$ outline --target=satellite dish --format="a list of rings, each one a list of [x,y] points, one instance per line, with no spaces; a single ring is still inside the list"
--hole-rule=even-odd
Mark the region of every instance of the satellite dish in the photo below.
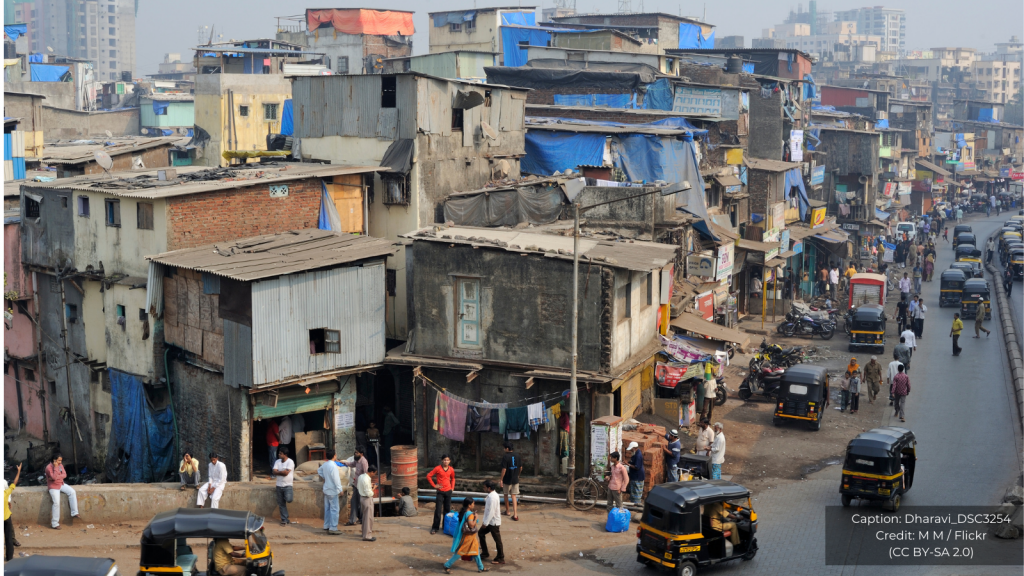
[[[486,137],[492,140],[498,140],[498,135],[497,131],[492,128],[487,122],[481,121],[481,128],[483,132]]]
[[[112,136],[112,132],[108,130],[105,130],[105,133],[108,138],[111,138]]]
[[[54,51],[53,47],[47,46],[46,49],[49,53],[53,53]]]
[[[94,151],[94,157],[97,163],[108,175],[112,180],[112,176],[110,176],[109,171],[113,164],[112,159],[109,154],[101,150],[96,150],[98,151]]]

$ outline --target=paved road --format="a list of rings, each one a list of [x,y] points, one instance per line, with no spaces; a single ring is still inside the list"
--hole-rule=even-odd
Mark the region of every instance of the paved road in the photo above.
[[[1014,327],[1018,337],[1018,343],[1020,346],[1022,354],[1024,354],[1024,338],[1020,338],[1022,324],[1024,324],[1024,298],[1020,295],[1024,287],[1018,282],[1014,285],[1010,300]],[[1012,216],[1018,213],[1015,209],[1002,214],[998,218],[994,218],[997,226],[993,226],[992,231],[996,231],[1005,222]],[[1003,270],[998,261],[998,253],[993,258],[993,262],[1000,271]]]
[[[939,281],[923,285],[923,296],[929,309],[923,338],[912,362],[912,391],[907,404],[907,424],[919,438],[916,485],[904,500],[904,505],[995,505],[1020,471],[1021,438],[1020,419],[1013,396],[1003,341],[996,314],[988,325],[993,336],[973,340],[973,320],[961,338],[962,356],[952,358],[949,331],[955,309],[938,307]],[[826,566],[824,560],[825,538],[825,506],[840,504],[838,489],[840,466],[831,466],[802,481],[759,493],[755,505],[760,517],[759,541],[762,549],[753,561],[708,569],[704,574],[812,575],[941,574],[1021,574],[1020,567],[906,567],[897,569],[875,566]],[[622,546],[604,550],[597,555],[602,564],[592,563],[594,571],[606,571],[611,564],[616,573],[641,573],[632,546]],[[1009,217],[974,217],[967,220],[979,237],[987,237]],[[937,270],[946,269],[953,260],[952,250],[944,245],[938,249]],[[877,425],[900,425],[888,411]],[[1019,541],[1006,544],[1019,547]]]

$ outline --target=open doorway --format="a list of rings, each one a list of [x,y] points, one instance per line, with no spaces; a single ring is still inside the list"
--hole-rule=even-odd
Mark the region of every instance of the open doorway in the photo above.
[[[273,462],[276,458],[276,449],[271,455],[270,438],[271,422],[275,424],[279,447],[287,448],[289,457],[293,459],[297,466],[307,461],[323,459],[327,446],[333,445],[330,410],[326,409],[316,409],[310,411],[266,417],[253,422],[252,444],[251,449],[253,475],[270,474]]]

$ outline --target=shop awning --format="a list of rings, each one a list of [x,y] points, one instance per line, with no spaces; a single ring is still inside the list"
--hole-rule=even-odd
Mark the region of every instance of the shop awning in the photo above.
[[[732,175],[716,175],[714,178],[717,183],[724,187],[735,186],[742,186],[742,182],[736,176]]]
[[[694,314],[684,313],[676,318],[671,320],[670,325],[678,329],[691,332],[714,339],[739,344],[744,347],[749,341],[750,336],[743,332],[725,327],[715,323],[705,320]]]
[[[716,236],[723,238],[724,241],[731,242],[737,240],[739,237],[738,233],[732,231],[719,225],[712,221],[711,226],[712,230]]]
[[[753,252],[762,252],[762,253],[777,249],[781,249],[781,243],[767,243],[744,239],[736,239],[736,247],[745,250]]]
[[[848,241],[848,235],[845,233],[838,230],[831,230],[820,234],[816,234],[814,238],[823,240],[832,243],[844,243]]]
[[[812,229],[806,225],[789,225],[790,235],[790,240],[795,241],[811,236],[825,229],[825,228]]]
[[[933,172],[940,175],[945,176],[949,176],[952,174],[950,172],[929,161],[918,158],[915,161],[917,165],[925,169]]]
[[[780,257],[772,258],[772,259],[765,263],[765,267],[772,268],[780,267],[786,264],[786,260]]]
[[[779,258],[783,259],[787,259],[794,256],[798,255],[798,253],[794,251],[790,250],[784,252],[779,255]]]

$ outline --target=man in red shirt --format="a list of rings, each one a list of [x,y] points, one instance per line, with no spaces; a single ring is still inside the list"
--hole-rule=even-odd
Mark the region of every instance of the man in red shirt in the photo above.
[[[628,490],[629,480],[627,468],[620,461],[620,454],[616,451],[609,454],[610,468],[611,473],[608,488],[608,499],[607,506],[610,511],[612,507],[622,508],[622,495]]]
[[[278,447],[280,443],[280,434],[278,424],[273,420],[269,418],[266,434],[266,441],[269,449],[270,467],[272,470],[277,458]]]
[[[451,460],[446,453],[441,460],[441,464],[427,474],[427,480],[437,491],[435,502],[435,509],[432,526],[430,533],[435,534],[440,529],[443,517],[450,512],[452,494],[455,484],[455,470],[450,466]]]
[[[905,422],[905,398],[909,395],[911,388],[909,378],[904,371],[904,366],[899,364],[897,375],[893,378],[892,387],[892,393],[894,398],[895,416],[899,417],[901,422]]]

